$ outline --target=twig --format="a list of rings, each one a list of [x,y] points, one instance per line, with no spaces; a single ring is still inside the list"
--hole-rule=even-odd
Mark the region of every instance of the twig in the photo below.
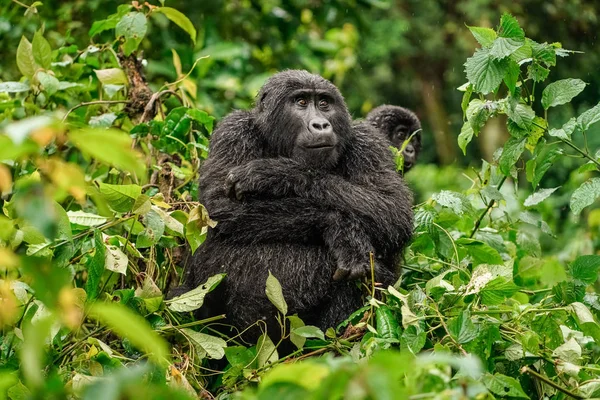
[[[91,105],[106,104],[123,104],[128,103],[128,100],[96,100],[98,101],[84,102],[79,104],[75,106],[68,110],[61,121],[61,122],[65,122],[65,121],[69,114],[78,108]]]
[[[525,366],[519,371],[523,374],[526,373],[539,380],[543,382],[566,395],[576,399],[584,399],[585,397],[578,395],[559,385],[550,380],[544,376],[526,366]]]
[[[155,106],[155,104],[160,97],[166,94],[171,94],[178,98],[181,103],[184,104],[183,100],[179,94],[172,90],[164,90],[153,94],[151,98],[145,107],[140,122],[142,123],[146,122],[146,120],[151,113]]]
[[[488,204],[486,208],[480,215],[476,221],[475,225],[469,237],[470,238],[472,238],[478,230],[480,226],[483,219],[494,205],[496,201],[493,199],[491,199]],[[508,176],[503,176],[496,188],[498,190],[500,190],[504,183],[507,177]]]
[[[433,307],[440,321],[440,323],[445,331],[450,340],[460,351],[464,356],[467,356],[468,354],[460,344],[452,336],[445,321],[444,322],[444,317],[439,310],[436,303],[432,299],[428,297],[432,303]]]

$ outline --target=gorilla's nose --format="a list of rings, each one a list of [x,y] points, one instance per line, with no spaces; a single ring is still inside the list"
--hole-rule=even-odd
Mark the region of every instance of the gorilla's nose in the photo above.
[[[309,129],[312,133],[317,134],[322,134],[331,133],[332,129],[331,125],[326,119],[322,118],[315,118],[309,121]]]
[[[415,150],[413,146],[410,144],[405,148],[404,153],[407,155],[413,156],[415,154]]]

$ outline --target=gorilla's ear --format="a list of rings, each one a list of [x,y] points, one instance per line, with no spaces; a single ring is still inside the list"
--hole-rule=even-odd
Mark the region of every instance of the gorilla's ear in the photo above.
[[[258,112],[263,112],[264,110],[264,102],[268,94],[269,93],[265,91],[261,96],[259,100],[258,107]]]

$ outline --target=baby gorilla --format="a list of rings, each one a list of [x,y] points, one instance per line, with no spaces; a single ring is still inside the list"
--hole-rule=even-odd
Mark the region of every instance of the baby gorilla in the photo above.
[[[387,137],[394,147],[401,149],[404,142],[412,135],[413,135],[403,152],[404,160],[404,173],[408,172],[415,164],[421,149],[421,123],[415,114],[411,111],[400,106],[382,105],[372,110],[366,117],[366,121],[371,124]]]
[[[399,275],[398,262],[402,250],[411,237],[413,221],[412,197],[402,178],[394,172],[393,161],[386,142],[376,134],[369,123],[353,125],[343,97],[332,83],[319,76],[303,71],[290,70],[276,74],[267,81],[260,92],[254,110],[232,112],[220,123],[212,135],[209,156],[202,167],[200,178],[200,199],[217,225],[209,234],[188,266],[184,284],[176,293],[192,290],[213,274],[226,273],[227,277],[215,291],[208,294],[200,316],[226,313],[229,323],[241,329],[259,320],[265,320],[269,333],[277,335],[280,331],[275,319],[277,311],[265,295],[265,282],[270,271],[281,283],[290,315],[297,314],[307,323],[324,328],[335,326],[362,305],[360,288],[353,280],[370,275],[369,252],[378,258],[374,279],[386,285],[393,284]]]

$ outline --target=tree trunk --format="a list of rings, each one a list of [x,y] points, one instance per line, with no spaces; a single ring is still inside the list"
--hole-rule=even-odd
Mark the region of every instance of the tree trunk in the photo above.
[[[434,79],[422,77],[420,80],[423,96],[423,101],[428,121],[432,131],[439,163],[447,165],[455,161],[457,153],[457,147],[455,139],[453,135],[451,135],[448,123],[448,117],[442,101],[442,86],[438,79]]]

